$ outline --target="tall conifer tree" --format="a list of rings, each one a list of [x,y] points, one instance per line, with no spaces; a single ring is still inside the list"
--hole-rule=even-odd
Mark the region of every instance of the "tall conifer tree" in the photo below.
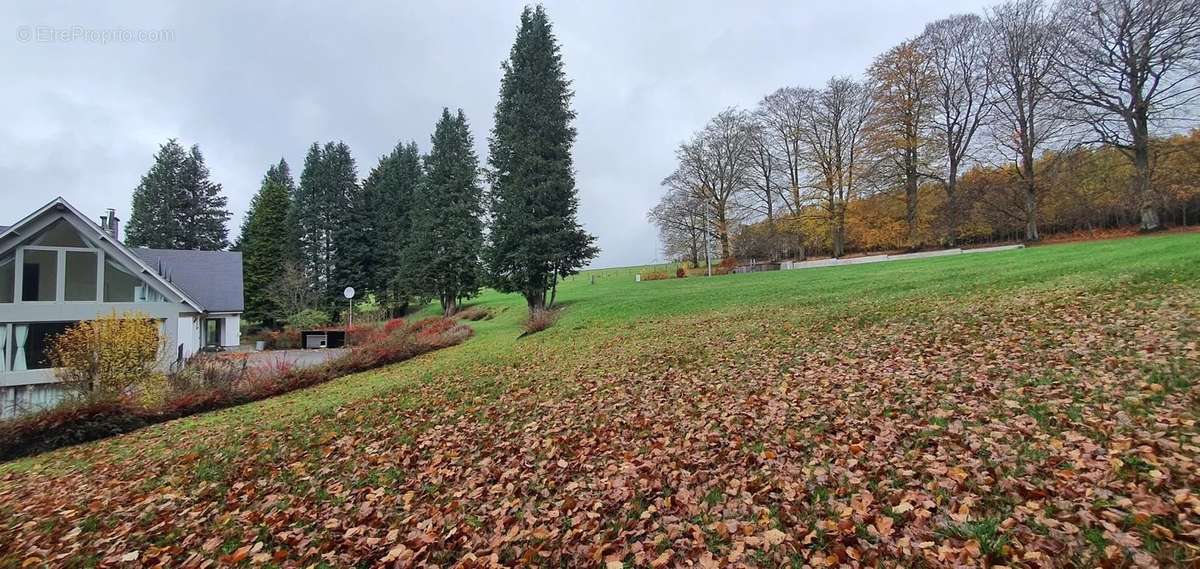
[[[575,273],[598,253],[593,237],[582,230],[576,218],[578,207],[571,152],[576,132],[571,123],[576,115],[570,107],[572,92],[564,73],[560,50],[543,7],[524,8],[518,33],[508,61],[503,64],[503,75],[489,147],[492,225],[485,255],[493,286],[502,292],[520,292],[533,312],[553,304],[558,280]]]
[[[217,250],[229,247],[226,223],[230,215],[226,208],[226,198],[221,195],[221,185],[209,180],[209,172],[198,146],[193,146],[188,152],[173,138],[161,146],[155,157],[155,162],[134,191],[130,219],[127,225],[125,241],[129,246],[157,248]]]
[[[294,204],[294,224],[298,246],[300,263],[313,288],[326,303],[333,303],[339,298],[343,287],[353,286],[355,245],[349,229],[352,203],[359,192],[355,163],[346,144],[330,142],[322,146],[314,142],[307,153]]]
[[[283,272],[287,264],[292,261],[293,248],[288,237],[294,233],[289,227],[292,194],[296,191],[287,161],[281,159],[278,164],[271,165],[263,179],[259,192],[252,199],[248,213],[243,222],[239,242],[243,257],[246,318],[250,320],[270,323],[290,315],[279,313],[280,309],[268,295],[268,288]]]
[[[364,283],[367,290],[375,294],[380,302],[392,309],[403,308],[413,293],[407,289],[408,281],[403,263],[403,254],[407,249],[411,234],[410,208],[414,193],[423,176],[418,147],[415,142],[400,143],[388,154],[381,157],[379,162],[371,171],[363,184],[364,199],[372,214],[373,231],[370,237],[373,257],[373,271],[367,274]]]
[[[425,160],[426,175],[416,195],[411,212],[412,230],[406,260],[407,276],[414,292],[426,297],[437,298],[446,314],[454,314],[460,300],[474,296],[481,286],[480,254],[482,246],[482,192],[478,177],[478,159],[473,149],[473,140],[464,114],[461,109],[454,115],[444,108],[442,115],[431,138],[432,150]]]

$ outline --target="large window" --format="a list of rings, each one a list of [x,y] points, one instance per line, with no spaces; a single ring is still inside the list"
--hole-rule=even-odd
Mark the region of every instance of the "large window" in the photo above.
[[[57,293],[57,265],[58,252],[53,250],[25,249],[23,258],[22,281],[22,301],[28,302],[39,301],[55,301]]]
[[[5,258],[0,257],[0,303],[14,303],[15,279],[15,258],[11,255]]]
[[[12,335],[11,342],[5,342],[12,346],[8,349],[9,355],[5,358],[10,362],[7,368],[16,371],[50,368],[49,350],[52,340],[75,322],[38,322],[40,323],[16,324],[11,325]]]
[[[89,251],[65,251],[65,282],[64,295],[66,301],[97,301],[97,254]]]

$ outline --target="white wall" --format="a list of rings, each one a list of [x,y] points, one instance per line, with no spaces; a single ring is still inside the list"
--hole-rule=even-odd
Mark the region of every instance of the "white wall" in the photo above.
[[[190,315],[185,315],[181,314],[178,319],[177,333],[173,344],[168,346],[168,350],[172,356],[172,360],[178,353],[178,346],[183,344],[183,358],[185,359],[193,355],[199,350],[201,342],[200,319]]]
[[[227,348],[236,347],[240,345],[240,315],[224,316],[222,345]]]

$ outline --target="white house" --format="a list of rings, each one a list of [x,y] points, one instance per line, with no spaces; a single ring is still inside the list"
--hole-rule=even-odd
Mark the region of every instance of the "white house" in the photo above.
[[[10,226],[0,226],[0,417],[51,405],[60,397],[54,374],[45,355],[49,340],[75,322],[111,313],[135,310],[159,320],[168,351],[160,357],[164,369],[177,365],[203,347],[234,347],[240,343],[240,316],[243,310],[242,262],[240,252],[143,249],[126,247],[118,239],[118,220],[111,209],[96,224],[59,197]]]

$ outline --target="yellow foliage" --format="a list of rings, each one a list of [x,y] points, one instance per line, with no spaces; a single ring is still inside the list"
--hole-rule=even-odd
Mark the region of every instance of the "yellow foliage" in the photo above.
[[[79,389],[86,396],[101,398],[113,398],[131,394],[136,390],[140,396],[147,396],[155,382],[163,383],[157,364],[164,341],[157,321],[140,312],[128,312],[118,315],[115,311],[95,320],[81,321],[66,330],[51,341],[49,352],[51,362],[61,382]]]

